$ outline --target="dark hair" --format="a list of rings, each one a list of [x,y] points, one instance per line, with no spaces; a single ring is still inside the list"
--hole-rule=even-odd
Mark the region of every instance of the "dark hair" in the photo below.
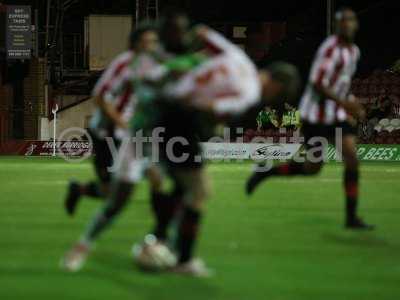
[[[171,7],[166,10],[163,13],[160,19],[159,24],[159,28],[160,32],[163,32],[163,30],[169,28],[171,24],[172,25],[175,20],[181,17],[182,17],[190,19],[188,15],[183,9],[174,7]]]
[[[183,28],[176,28],[176,26],[180,26],[179,21],[180,20],[184,19],[188,21],[188,26],[190,26],[190,20],[186,12],[178,8],[176,9],[169,8],[168,11],[165,11],[162,16],[159,23],[159,31],[160,39],[166,51],[172,53],[178,54],[178,53],[182,54],[188,50],[184,40],[183,36],[179,37],[177,36],[183,34],[180,29],[185,29]]]
[[[336,10],[335,15],[335,19],[336,21],[340,21],[342,19],[343,15],[343,14],[345,11],[349,11],[354,12],[354,11],[351,7],[347,6],[344,6],[340,7],[340,8]]]
[[[150,31],[157,31],[157,27],[153,24],[148,23],[145,23],[141,24],[134,30],[130,33],[129,40],[129,48],[132,49],[136,48],[138,43],[140,40],[143,34]]]
[[[271,76],[274,80],[279,82],[283,84],[285,88],[284,94],[282,96],[286,101],[287,103],[292,105],[297,98],[299,92],[301,87],[301,77],[298,70],[296,66],[293,65],[286,62],[280,61],[276,61],[268,65],[266,69],[268,70]]]
[[[181,17],[185,17],[189,18],[187,12],[181,8],[179,7],[169,7],[168,9],[164,10],[160,19],[160,24],[162,24],[170,22],[177,18]]]

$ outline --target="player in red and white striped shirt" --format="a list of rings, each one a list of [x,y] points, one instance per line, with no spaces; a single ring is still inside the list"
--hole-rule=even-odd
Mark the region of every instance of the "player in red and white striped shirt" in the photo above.
[[[124,69],[128,67],[133,57],[133,50],[128,50],[115,58],[103,73],[92,92],[98,106],[89,124],[89,132],[93,142],[92,146],[93,150],[96,154],[93,159],[94,166],[98,179],[85,183],[79,183],[73,180],[69,185],[69,190],[65,200],[65,209],[69,215],[73,215],[75,211],[77,203],[81,198],[81,196],[87,196],[93,198],[103,198],[108,190],[108,186],[111,180],[111,175],[107,170],[113,163],[113,157],[109,147],[105,138],[110,136],[116,144],[120,144],[114,137],[116,125],[120,128],[126,127],[122,115],[132,95],[131,91],[127,90],[123,97],[112,97],[107,93],[113,81]],[[100,105],[109,109],[112,113],[114,120],[107,116]]]
[[[358,190],[358,176],[359,171],[356,147],[356,130],[354,126],[357,119],[364,117],[365,113],[353,95],[349,94],[352,78],[355,72],[360,55],[359,49],[354,43],[354,38],[359,26],[355,12],[348,8],[342,8],[336,14],[336,33],[325,40],[320,47],[314,59],[308,84],[300,104],[300,108],[303,125],[303,132],[307,150],[307,157],[305,162],[292,162],[273,168],[266,172],[256,172],[252,175],[247,184],[247,193],[252,193],[259,183],[271,176],[313,175],[319,173],[324,163],[324,152],[329,141],[341,147],[345,166],[344,179],[344,186],[346,198],[346,214],[345,227],[352,229],[372,229],[372,226],[366,224],[357,216]],[[338,140],[337,130],[341,131],[341,140]]]
[[[71,183],[65,203],[66,211],[72,215],[81,196],[85,195],[97,198],[105,198],[109,196],[104,207],[93,219],[81,240],[68,251],[62,261],[62,267],[69,271],[76,271],[80,269],[85,261],[93,242],[103,229],[108,226],[126,203],[115,201],[108,193],[111,182],[111,174],[108,169],[113,166],[113,155],[106,139],[110,137],[116,140],[124,138],[124,134],[118,136],[116,129],[124,130],[128,128],[127,122],[131,116],[135,100],[131,84],[122,87],[119,94],[112,94],[113,87],[124,73],[131,65],[135,56],[141,53],[154,51],[159,46],[157,30],[150,26],[145,26],[134,31],[131,36],[131,49],[117,57],[103,74],[93,92],[98,107],[90,125],[90,131],[93,141],[93,147],[96,154],[94,162],[100,184],[93,182],[86,184]],[[118,190],[119,194],[129,194],[132,186],[130,182],[118,182],[118,186],[112,186],[112,190]]]
[[[68,214],[73,215],[75,211],[76,205],[81,196],[87,196],[95,198],[100,198],[104,197],[108,190],[108,186],[111,179],[111,175],[107,170],[113,163],[113,157],[106,140],[107,137],[111,137],[119,145],[118,139],[115,136],[116,129],[127,128],[125,116],[129,114],[130,109],[133,99],[133,94],[131,88],[126,88],[122,94],[117,96],[110,95],[110,91],[114,83],[118,78],[131,64],[134,56],[134,47],[135,41],[131,36],[129,49],[116,57],[109,65],[103,73],[94,88],[92,94],[95,100],[97,107],[90,121],[89,130],[93,143],[93,149],[96,154],[93,160],[94,165],[97,176],[100,182],[96,180],[83,184],[76,182],[71,182],[69,186],[69,191],[65,201],[65,207]]]
[[[351,95],[349,98],[349,92],[351,84],[351,80],[356,70],[360,54],[359,48],[355,44],[343,45],[342,39],[337,35],[333,35],[325,40],[320,47],[317,53],[312,66],[309,82],[300,104],[300,110],[303,121],[312,124],[321,124],[332,125],[336,123],[344,122],[348,120],[348,113],[346,112],[345,103],[352,100]]]

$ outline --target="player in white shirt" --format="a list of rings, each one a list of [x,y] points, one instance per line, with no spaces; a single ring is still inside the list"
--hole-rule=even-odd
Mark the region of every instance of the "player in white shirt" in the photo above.
[[[111,183],[112,174],[109,168],[113,166],[113,159],[116,153],[111,153],[112,149],[105,139],[109,137],[114,138],[118,135],[120,140],[128,136],[128,121],[132,115],[135,104],[135,94],[131,85],[122,86],[119,94],[112,94],[113,88],[127,69],[131,67],[135,57],[142,53],[155,51],[158,47],[158,33],[152,26],[143,26],[134,31],[131,36],[131,50],[122,54],[115,59],[99,80],[93,92],[98,108],[91,122],[90,132],[94,143],[96,169],[103,186],[103,191],[99,191],[97,196],[106,199],[105,206],[94,218],[79,242],[68,251],[62,261],[62,267],[69,271],[78,271],[85,261],[93,242],[98,236],[112,221],[126,203],[114,201],[115,195],[107,189],[116,190],[120,193],[129,195],[132,186],[131,182],[118,181],[118,187]],[[81,195],[89,195],[85,192],[85,186],[80,186],[76,183],[72,183],[65,205],[68,213],[73,214],[79,199]]]
[[[113,164],[113,157],[109,145],[107,144],[106,137],[111,138],[111,142],[117,147],[122,137],[120,134],[116,137],[116,131],[120,132],[126,126],[126,122],[130,117],[132,108],[133,94],[131,89],[126,89],[123,94],[117,97],[110,97],[109,92],[110,88],[115,80],[125,69],[129,67],[134,56],[132,48],[115,58],[101,76],[94,89],[92,94],[98,106],[95,111],[89,125],[89,131],[93,144],[93,151],[95,154],[93,162],[98,179],[84,184],[73,181],[69,184],[69,190],[65,202],[65,207],[68,214],[73,216],[78,202],[82,196],[86,196],[94,198],[104,198],[108,191],[111,178],[111,174],[108,172],[108,168]],[[105,103],[107,103],[108,110],[113,113],[114,121],[107,115],[103,109]]]
[[[208,196],[207,178],[199,142],[204,129],[210,122],[219,123],[228,121],[246,114],[251,108],[264,106],[266,102],[273,99],[284,90],[286,82],[282,82],[274,77],[283,70],[275,70],[258,72],[255,66],[243,51],[214,30],[201,26],[196,29],[196,37],[203,46],[200,52],[187,56],[177,57],[175,63],[166,63],[166,68],[172,64],[190,66],[179,79],[174,79],[176,74],[172,71],[172,80],[164,86],[162,93],[166,100],[161,104],[164,115],[160,125],[165,128],[164,142],[161,146],[162,163],[176,184],[183,190],[184,200],[179,214],[175,215],[177,226],[177,237],[175,245],[175,249],[178,255],[178,265],[172,270],[179,273],[200,276],[208,275],[209,271],[201,260],[196,259],[193,255],[205,203]],[[177,137],[182,137],[186,140],[187,144],[176,144],[173,151],[173,158],[167,148],[168,142]],[[289,82],[297,73],[293,69],[285,65],[289,70]]]
[[[137,40],[147,36],[153,38],[147,32],[151,29],[144,27],[131,33],[129,44],[129,49],[119,55],[113,60],[102,74],[95,86],[92,93],[96,105],[96,109],[89,123],[89,133],[93,142],[93,151],[95,154],[93,158],[93,162],[98,180],[83,184],[74,181],[70,182],[68,194],[65,201],[65,207],[68,214],[73,215],[81,196],[88,196],[94,198],[104,198],[108,193],[111,176],[109,169],[113,164],[113,157],[116,153],[111,153],[112,149],[117,149],[121,141],[127,133],[127,122],[132,117],[135,101],[133,90],[131,86],[127,86],[122,89],[120,94],[116,95],[111,93],[114,87],[129,67],[136,56],[134,52],[137,44]]]
[[[336,34],[329,37],[324,41],[317,52],[312,65],[309,81],[300,104],[300,111],[303,124],[302,128],[307,149],[307,158],[304,163],[295,161],[275,167],[265,172],[255,172],[248,181],[246,189],[250,195],[263,180],[274,176],[313,175],[319,173],[324,163],[324,154],[328,142],[339,144],[341,148],[344,161],[344,188],[346,201],[345,218],[345,227],[351,229],[372,229],[373,227],[363,222],[357,213],[358,195],[359,169],[356,146],[356,120],[365,117],[365,112],[354,96],[349,93],[352,79],[354,75],[360,55],[360,50],[354,43],[354,38],[359,26],[357,17],[354,11],[348,8],[342,8],[336,12]],[[342,133],[337,136],[337,129]]]
[[[206,57],[204,62],[177,81],[167,87],[165,92],[173,98],[178,98],[187,99],[185,104],[199,110],[204,110],[213,111],[217,116],[236,115],[242,113],[260,101],[261,97],[261,83],[259,79],[259,74],[255,66],[248,56],[238,46],[233,44],[220,34],[213,30],[204,26],[198,26],[197,31],[198,38],[206,45],[202,52]]]

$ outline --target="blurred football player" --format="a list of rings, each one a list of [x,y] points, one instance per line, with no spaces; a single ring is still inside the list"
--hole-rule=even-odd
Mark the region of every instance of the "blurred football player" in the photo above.
[[[274,176],[286,176],[303,175],[308,176],[318,174],[324,165],[324,153],[327,143],[322,143],[321,137],[330,142],[338,144],[341,148],[344,161],[344,179],[343,183],[346,199],[345,212],[345,227],[351,229],[370,229],[374,227],[364,223],[357,213],[359,182],[359,166],[356,147],[356,131],[355,126],[356,120],[364,117],[364,110],[355,97],[349,93],[351,84],[351,79],[356,71],[357,63],[360,57],[360,50],[354,43],[354,39],[359,27],[358,19],[354,11],[349,8],[342,8],[335,14],[336,24],[336,33],[325,40],[319,48],[312,65],[308,85],[301,100],[300,109],[303,126],[302,128],[307,149],[307,157],[305,162],[292,161],[263,172],[257,171],[249,178],[246,188],[248,194],[252,194],[258,185],[265,180]],[[342,140],[335,141],[336,130],[341,130]]]
[[[136,58],[142,54],[155,52],[159,48],[158,33],[153,26],[142,25],[132,33],[130,38],[131,48],[128,52],[122,54],[113,62],[100,79],[94,90],[94,94],[98,108],[92,121],[91,128],[96,156],[94,160],[97,172],[102,184],[101,191],[94,183],[80,186],[76,183],[71,184],[70,191],[65,203],[68,214],[73,214],[80,196],[85,195],[107,198],[104,208],[94,218],[81,239],[65,256],[62,261],[62,266],[69,271],[76,271],[80,269],[85,261],[93,242],[98,236],[112,221],[125,205],[126,201],[122,202],[114,200],[121,198],[127,199],[130,194],[132,186],[131,180],[135,181],[142,178],[141,173],[144,169],[141,161],[139,166],[133,165],[124,166],[130,181],[118,180],[111,185],[112,179],[111,168],[114,164],[113,158],[117,155],[117,147],[110,145],[111,138],[116,136],[123,140],[130,137],[128,129],[128,121],[131,117],[136,104],[136,97],[131,85],[123,85],[118,93],[113,93],[115,86],[119,86],[124,74],[134,63]],[[161,184],[160,175],[154,171],[148,173],[153,193],[157,193]],[[92,193],[95,189],[97,193]]]
[[[178,264],[171,270],[178,273],[196,276],[207,276],[211,273],[202,260],[194,258],[194,250],[200,226],[204,208],[209,192],[208,181],[205,171],[200,142],[210,136],[213,131],[205,132],[213,124],[227,122],[249,115],[252,110],[256,111],[266,103],[273,104],[280,93],[290,90],[284,87],[289,85],[291,89],[296,90],[292,85],[293,78],[297,79],[298,75],[290,66],[283,64],[269,70],[258,72],[255,66],[242,50],[215,31],[204,26],[198,26],[195,31],[195,39],[198,44],[198,52],[179,56],[166,64],[166,68],[173,65],[181,67],[182,74],[176,78],[177,72],[171,72],[171,79],[163,89],[162,95],[166,101],[160,101],[162,115],[158,125],[165,128],[164,141],[161,145],[162,162],[168,173],[183,192],[183,200],[180,211],[175,215],[177,236],[174,248],[178,255]],[[281,75],[288,76],[288,81],[279,80]],[[171,43],[170,48],[179,49]],[[282,69],[290,69],[289,74]],[[169,144],[175,139],[178,143]]]
[[[111,62],[98,81],[93,91],[93,96],[95,99],[97,108],[90,122],[89,131],[93,141],[93,148],[95,155],[93,161],[98,180],[96,180],[83,184],[73,181],[70,183],[65,201],[65,209],[70,216],[74,214],[78,203],[82,196],[86,196],[99,199],[103,199],[107,196],[111,179],[111,174],[108,169],[113,165],[113,158],[118,147],[122,139],[127,136],[128,120],[131,118],[134,107],[134,94],[131,86],[126,86],[119,95],[115,95],[109,92],[113,86],[117,84],[121,76],[125,71],[132,64],[135,53],[145,51],[154,51],[158,44],[158,37],[155,29],[150,26],[142,26],[137,30],[131,33],[129,44],[129,50],[119,55]]]

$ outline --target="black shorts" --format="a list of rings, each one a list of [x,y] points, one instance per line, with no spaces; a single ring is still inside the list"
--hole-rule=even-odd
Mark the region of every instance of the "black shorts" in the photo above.
[[[348,122],[339,122],[331,125],[319,124],[313,124],[305,122],[302,126],[302,131],[304,138],[304,142],[307,147],[316,145],[309,140],[316,137],[321,137],[327,139],[329,143],[335,144],[335,140],[337,135],[341,130],[341,136],[343,137],[349,135],[357,135],[357,129]],[[316,143],[319,144],[321,143]]]
[[[198,112],[189,110],[185,108],[180,107],[175,104],[164,104],[163,111],[159,126],[165,129],[164,133],[162,136],[164,140],[160,145],[161,151],[160,150],[161,160],[168,170],[183,169],[194,169],[201,168],[203,164],[202,150],[200,142],[201,140],[202,130],[205,126],[201,117]]]
[[[113,164],[113,157],[109,146],[108,145],[106,139],[100,138],[95,134],[93,132],[89,131],[91,137],[93,142],[93,161],[95,169],[96,174],[102,183],[109,183],[112,178],[111,174],[108,170]],[[119,144],[118,140],[114,138],[114,142],[118,149]]]
[[[190,136],[181,135],[177,135],[172,136],[168,136],[165,138],[165,142],[161,144],[161,159],[164,164],[167,168],[172,170],[177,169],[195,169],[203,167],[203,159],[201,146],[198,140]],[[168,142],[171,141],[172,143],[174,137],[179,137],[184,139],[187,143],[183,144],[179,142],[174,143],[172,148],[171,146],[172,144],[167,147]]]

